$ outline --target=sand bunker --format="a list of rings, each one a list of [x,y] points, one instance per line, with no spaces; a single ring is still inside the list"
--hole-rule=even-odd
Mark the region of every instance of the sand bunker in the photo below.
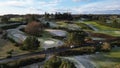
[[[50,45],[51,45],[55,43],[55,42],[51,40],[48,40],[43,43]]]

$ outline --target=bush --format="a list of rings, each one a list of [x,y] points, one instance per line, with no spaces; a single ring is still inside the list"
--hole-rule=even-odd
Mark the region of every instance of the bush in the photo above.
[[[67,60],[59,58],[55,56],[54,56],[48,60],[44,65],[44,68],[76,68],[74,64]]]
[[[117,64],[117,66],[116,64],[114,68],[120,68],[120,64]]]
[[[105,42],[104,42],[101,48],[101,50],[107,52],[111,50],[111,47],[109,43]]]
[[[19,47],[23,50],[30,50],[30,51],[38,49],[40,45],[39,46],[40,43],[36,37],[32,36],[28,37],[27,37],[24,42],[23,45],[24,46]]]
[[[37,36],[41,36],[41,34],[43,30],[43,25],[38,22],[34,21],[29,23],[28,23],[26,27],[25,28],[25,32],[29,34]]]

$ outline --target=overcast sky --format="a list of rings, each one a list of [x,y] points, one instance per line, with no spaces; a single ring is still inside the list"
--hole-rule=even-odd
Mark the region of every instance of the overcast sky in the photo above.
[[[0,15],[7,14],[43,14],[45,12],[53,13],[58,12],[70,12],[74,14],[120,14],[120,0],[0,0]]]

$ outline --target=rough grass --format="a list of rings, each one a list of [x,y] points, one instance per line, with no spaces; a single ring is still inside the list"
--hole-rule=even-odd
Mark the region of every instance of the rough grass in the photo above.
[[[28,51],[23,51],[18,48],[20,47],[16,47],[15,44],[9,41],[4,43],[7,43],[1,47],[0,52],[0,58],[4,58],[9,55],[6,53],[11,50],[14,50],[13,55],[12,53],[13,56],[23,54],[28,53]]]
[[[11,50],[14,50],[13,55],[14,57],[14,55],[18,55],[28,53],[27,51],[23,51],[18,48],[20,47],[16,47],[15,44],[15,43],[10,42],[9,40],[5,40],[0,38],[0,58],[4,58],[9,55],[6,53]],[[1,36],[0,35],[0,37],[1,37]]]
[[[87,24],[77,22],[76,24],[82,29],[91,30],[93,30],[91,28],[86,25]]]

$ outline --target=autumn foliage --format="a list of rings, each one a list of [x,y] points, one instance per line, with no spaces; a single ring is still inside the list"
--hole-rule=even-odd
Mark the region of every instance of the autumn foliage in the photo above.
[[[42,32],[43,28],[43,25],[38,22],[34,21],[29,23],[28,23],[25,29],[25,32],[29,34],[34,35],[40,36]]]

